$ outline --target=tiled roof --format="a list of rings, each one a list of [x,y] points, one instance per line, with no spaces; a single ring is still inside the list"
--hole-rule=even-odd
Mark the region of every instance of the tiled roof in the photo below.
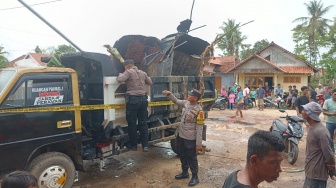
[[[236,56],[225,56],[221,57],[216,57],[209,60],[209,63],[215,65],[214,71],[216,72],[227,73],[229,69],[230,69],[237,65],[240,62],[236,62]]]
[[[300,66],[284,66],[280,68],[284,69],[287,73],[304,73],[313,74],[314,72],[313,68],[312,67]]]
[[[49,57],[53,56],[50,54],[45,54],[33,53],[29,53],[29,55],[31,55],[40,65],[45,66],[46,66],[47,63],[45,63],[41,61],[41,57]]]
[[[225,56],[221,57],[215,57],[209,60],[209,63],[219,65],[224,65],[226,63],[235,62],[236,58],[236,56]]]
[[[302,59],[296,55],[280,46],[272,41],[269,45],[262,49],[258,52],[256,53],[259,54],[266,49],[271,46],[275,46],[281,49],[290,54],[296,58],[299,59],[310,67],[311,67],[314,72],[318,72],[320,70],[314,66],[310,63]]]
[[[45,54],[33,53],[29,53],[25,55],[23,55],[9,62],[7,67],[13,67],[15,63],[16,62],[20,60],[27,59],[29,58],[29,56],[33,58],[37,63],[43,66],[47,66],[45,65],[48,64],[41,61],[41,57],[50,57],[53,55],[49,54]]]
[[[244,64],[250,60],[254,58],[257,58],[272,66],[276,69],[282,72],[286,72],[285,70],[280,67],[279,67],[271,62],[256,54],[254,54],[250,56],[244,60],[239,64],[233,67],[226,72],[230,72],[237,68],[243,64]],[[260,71],[263,69],[253,69],[256,70],[260,70],[255,73],[261,73]],[[263,71],[262,73],[264,73]]]
[[[16,62],[25,58],[26,56],[27,55],[22,55],[17,58],[9,62],[7,67],[13,67],[15,63]]]

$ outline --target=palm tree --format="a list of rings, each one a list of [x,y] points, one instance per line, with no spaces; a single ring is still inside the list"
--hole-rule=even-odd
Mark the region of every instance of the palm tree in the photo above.
[[[228,21],[223,23],[223,26],[219,27],[223,30],[223,33],[227,33],[227,34],[218,44],[218,48],[222,50],[224,53],[226,55],[239,57],[240,48],[244,48],[245,46],[242,42],[248,38],[244,35],[242,37],[242,34],[239,28],[234,28],[239,24],[236,24],[234,19],[228,19]]]
[[[312,59],[311,60],[315,63],[317,63],[317,57],[319,53],[317,47],[316,41],[317,37],[322,36],[324,36],[327,32],[329,27],[328,23],[332,21],[331,20],[323,18],[328,11],[334,6],[332,5],[328,6],[324,8],[323,2],[319,1],[313,0],[308,3],[304,3],[307,9],[309,16],[310,17],[301,17],[297,18],[292,22],[302,22],[301,24],[296,27],[301,28],[302,28],[304,32],[306,32],[308,36],[308,43],[310,54]]]

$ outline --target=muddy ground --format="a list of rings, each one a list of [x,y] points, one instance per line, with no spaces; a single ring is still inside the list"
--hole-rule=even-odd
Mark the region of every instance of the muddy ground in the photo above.
[[[224,180],[229,173],[237,169],[241,169],[245,164],[245,159],[247,148],[247,140],[252,133],[259,129],[268,130],[273,119],[284,115],[277,110],[273,109],[267,109],[263,111],[258,111],[255,107],[254,109],[243,111],[244,118],[238,118],[234,117],[234,111],[222,110],[214,110],[209,113],[209,118],[206,122],[208,127],[207,132],[207,140],[203,143],[212,150],[204,155],[198,155],[199,167],[199,173],[200,183],[195,187],[209,188],[222,187]],[[179,159],[176,155],[170,148],[170,142],[164,142],[151,147],[149,153],[144,153],[139,149],[135,152],[131,151],[118,156],[114,156],[106,160],[107,169],[103,172],[99,172],[99,161],[87,162],[87,173],[80,173],[80,181],[76,183],[74,187],[79,188],[163,188],[177,188],[188,187],[187,185],[189,180],[175,180],[174,176],[181,172]],[[282,188],[287,187],[293,188],[302,187],[304,179],[304,161],[306,133],[299,145],[300,152],[298,160],[294,165],[290,165],[286,159],[287,155],[284,153],[284,160],[282,164],[283,171],[277,181],[270,184],[265,182],[258,187]],[[336,183],[329,179],[328,187],[336,187]],[[289,110],[289,115],[296,115],[294,110]],[[324,115],[321,115],[322,120]]]

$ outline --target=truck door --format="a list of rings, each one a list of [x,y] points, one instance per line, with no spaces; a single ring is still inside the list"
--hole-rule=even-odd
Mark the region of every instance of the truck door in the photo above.
[[[65,73],[49,73],[47,74],[38,74],[24,75],[18,80],[0,106],[1,109],[22,109],[22,112],[14,112],[0,113],[0,169],[3,170],[23,169],[30,155],[37,149],[45,145],[75,138],[75,132],[73,124],[75,120],[73,111],[69,111],[55,112],[51,111],[45,112],[30,112],[38,107],[50,107],[51,110],[57,106],[73,106],[71,79],[70,75]]]

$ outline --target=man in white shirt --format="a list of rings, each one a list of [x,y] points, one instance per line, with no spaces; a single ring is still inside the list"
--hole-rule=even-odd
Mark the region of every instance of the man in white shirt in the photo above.
[[[244,106],[245,110],[248,110],[248,98],[250,90],[251,89],[249,89],[247,84],[246,83],[243,91],[244,102]]]
[[[319,95],[323,95],[324,94],[324,90],[322,86],[322,84],[318,84],[318,88],[315,89],[316,94]]]

